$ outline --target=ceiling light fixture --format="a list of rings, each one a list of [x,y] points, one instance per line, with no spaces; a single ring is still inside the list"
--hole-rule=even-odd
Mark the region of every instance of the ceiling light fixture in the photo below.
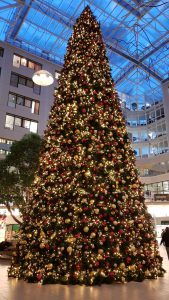
[[[35,84],[42,86],[47,86],[51,85],[54,81],[54,79],[52,75],[52,74],[45,70],[40,70],[36,72],[33,75],[32,79]]]

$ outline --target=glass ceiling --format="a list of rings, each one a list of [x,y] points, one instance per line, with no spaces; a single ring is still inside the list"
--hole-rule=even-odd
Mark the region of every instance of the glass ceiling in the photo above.
[[[63,64],[64,56],[66,50],[67,42],[72,32],[72,27],[76,19],[81,13],[85,6],[89,5],[100,23],[112,71],[112,76],[115,81],[117,90],[126,94],[140,97],[148,93],[150,101],[151,99],[151,92],[158,97],[162,97],[161,90],[161,83],[165,81],[169,76],[169,0],[160,1],[156,0],[94,0],[88,1],[72,0],[0,0],[0,40],[4,41],[56,63]]]

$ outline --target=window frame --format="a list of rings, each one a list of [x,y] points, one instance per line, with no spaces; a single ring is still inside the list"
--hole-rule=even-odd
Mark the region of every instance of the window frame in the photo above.
[[[23,116],[19,116],[10,114],[6,114],[5,124],[5,128],[10,130],[14,130],[15,126],[20,127],[27,129],[29,129],[30,132],[38,133],[38,121],[22,117]],[[11,127],[6,127],[6,121],[7,117],[9,117],[13,118],[13,125],[12,129]],[[37,125],[36,130],[37,128],[36,132],[34,131],[30,131],[31,125],[31,123],[36,123]],[[15,124],[15,121],[16,119],[21,120],[21,125],[19,125]],[[29,128],[24,126],[24,122],[27,121],[29,122]]]
[[[4,48],[0,46],[0,57],[3,57],[4,55]]]
[[[7,106],[9,107],[16,108],[17,98],[16,94],[10,93],[9,91],[8,95],[8,99]],[[9,100],[9,96],[15,97],[15,102],[13,102]],[[15,105],[13,106],[9,105],[9,103],[13,103]]]
[[[32,88],[33,92],[34,93],[38,95],[42,94],[41,93],[41,86],[34,83],[32,79],[21,75],[14,72],[11,72],[10,85],[16,87],[18,87],[18,84],[25,86],[29,88]],[[11,81],[12,76],[15,77],[16,75],[17,79],[17,82],[13,81]],[[32,80],[32,87],[28,85],[27,84],[28,80],[30,83]],[[16,83],[16,85],[12,84],[12,82]],[[21,81],[24,80],[23,82]]]
[[[11,72],[10,83],[11,86],[18,87],[19,77],[19,75],[13,72]],[[12,81],[12,77],[16,77],[18,79],[16,81]],[[16,83],[16,85],[12,84],[12,82]]]
[[[13,62],[14,60],[14,56],[18,57],[20,60],[18,64],[18,66],[13,64],[14,67],[18,67],[19,68],[20,66],[29,68],[30,69],[36,71],[42,70],[42,64],[39,63],[26,57],[16,53],[14,53],[13,56]],[[33,64],[34,68],[29,67],[29,63]],[[26,61],[25,65],[24,62],[22,65],[22,60],[26,60]]]
[[[39,115],[40,107],[40,101],[35,99],[30,98],[19,94],[14,93],[9,91],[8,96],[8,98],[7,106],[14,108],[16,108],[16,104],[17,105],[23,106],[29,108],[31,113],[37,115]],[[12,106],[8,105],[9,102],[10,104],[9,97],[10,96],[15,97],[15,106]],[[18,103],[18,98],[22,98],[23,100],[22,104],[20,103]],[[26,101],[29,101],[30,102],[30,106],[26,105]],[[34,102],[34,106],[33,104]]]

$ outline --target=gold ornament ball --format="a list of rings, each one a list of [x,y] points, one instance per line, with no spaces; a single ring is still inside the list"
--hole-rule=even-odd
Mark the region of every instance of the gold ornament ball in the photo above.
[[[93,231],[90,236],[90,238],[94,238],[96,235]]]
[[[149,270],[146,270],[145,272],[145,276],[149,276],[150,274]]]
[[[70,245],[68,248],[67,246],[67,251],[70,255],[71,254],[73,249],[72,248]]]
[[[110,205],[113,207],[111,208],[116,208],[116,205],[114,204]]]
[[[124,269],[125,268],[125,264],[123,263],[120,264],[120,269]]]
[[[51,270],[53,268],[53,264],[51,263],[47,265],[46,266],[48,270]]]
[[[65,219],[65,223],[67,224],[71,222],[71,220],[69,219]]]
[[[32,234],[27,234],[27,237],[30,238],[32,237]]]
[[[87,177],[91,176],[91,175],[90,171],[86,171],[85,173],[85,177]]]
[[[119,223],[116,221],[114,221],[113,224],[116,225]]]
[[[94,209],[94,212],[97,214],[99,214],[99,209],[97,208],[98,209]]]
[[[139,223],[141,224],[138,224],[138,226],[140,229],[143,228],[143,224]]]
[[[136,249],[134,245],[132,245],[130,249],[131,249],[131,250],[133,253]]]
[[[135,265],[131,265],[130,268],[131,271],[135,271],[136,270],[136,266]]]
[[[103,228],[105,229],[103,230],[108,231],[108,227],[107,226]]]
[[[98,249],[98,253],[101,254],[105,253],[104,252],[104,250],[102,249]]]
[[[83,231],[87,233],[89,231],[89,227],[87,226],[86,225],[83,229]]]
[[[40,246],[41,249],[45,248],[45,244],[43,243],[41,243]]]

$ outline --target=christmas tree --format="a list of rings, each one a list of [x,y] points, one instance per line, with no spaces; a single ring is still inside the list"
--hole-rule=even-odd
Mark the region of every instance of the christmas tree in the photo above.
[[[146,278],[156,278],[163,275],[162,262],[158,249],[151,217],[148,213],[144,202],[143,191],[140,183],[135,165],[135,158],[128,137],[125,124],[117,94],[114,87],[104,45],[99,26],[89,7],[86,7],[75,24],[72,36],[69,41],[64,66],[60,75],[58,91],[51,111],[40,157],[40,165],[33,186],[33,194],[24,217],[18,249],[17,256],[10,269],[9,275],[25,279],[29,282],[80,284],[92,285],[102,283],[123,282],[132,280],[140,281]]]

